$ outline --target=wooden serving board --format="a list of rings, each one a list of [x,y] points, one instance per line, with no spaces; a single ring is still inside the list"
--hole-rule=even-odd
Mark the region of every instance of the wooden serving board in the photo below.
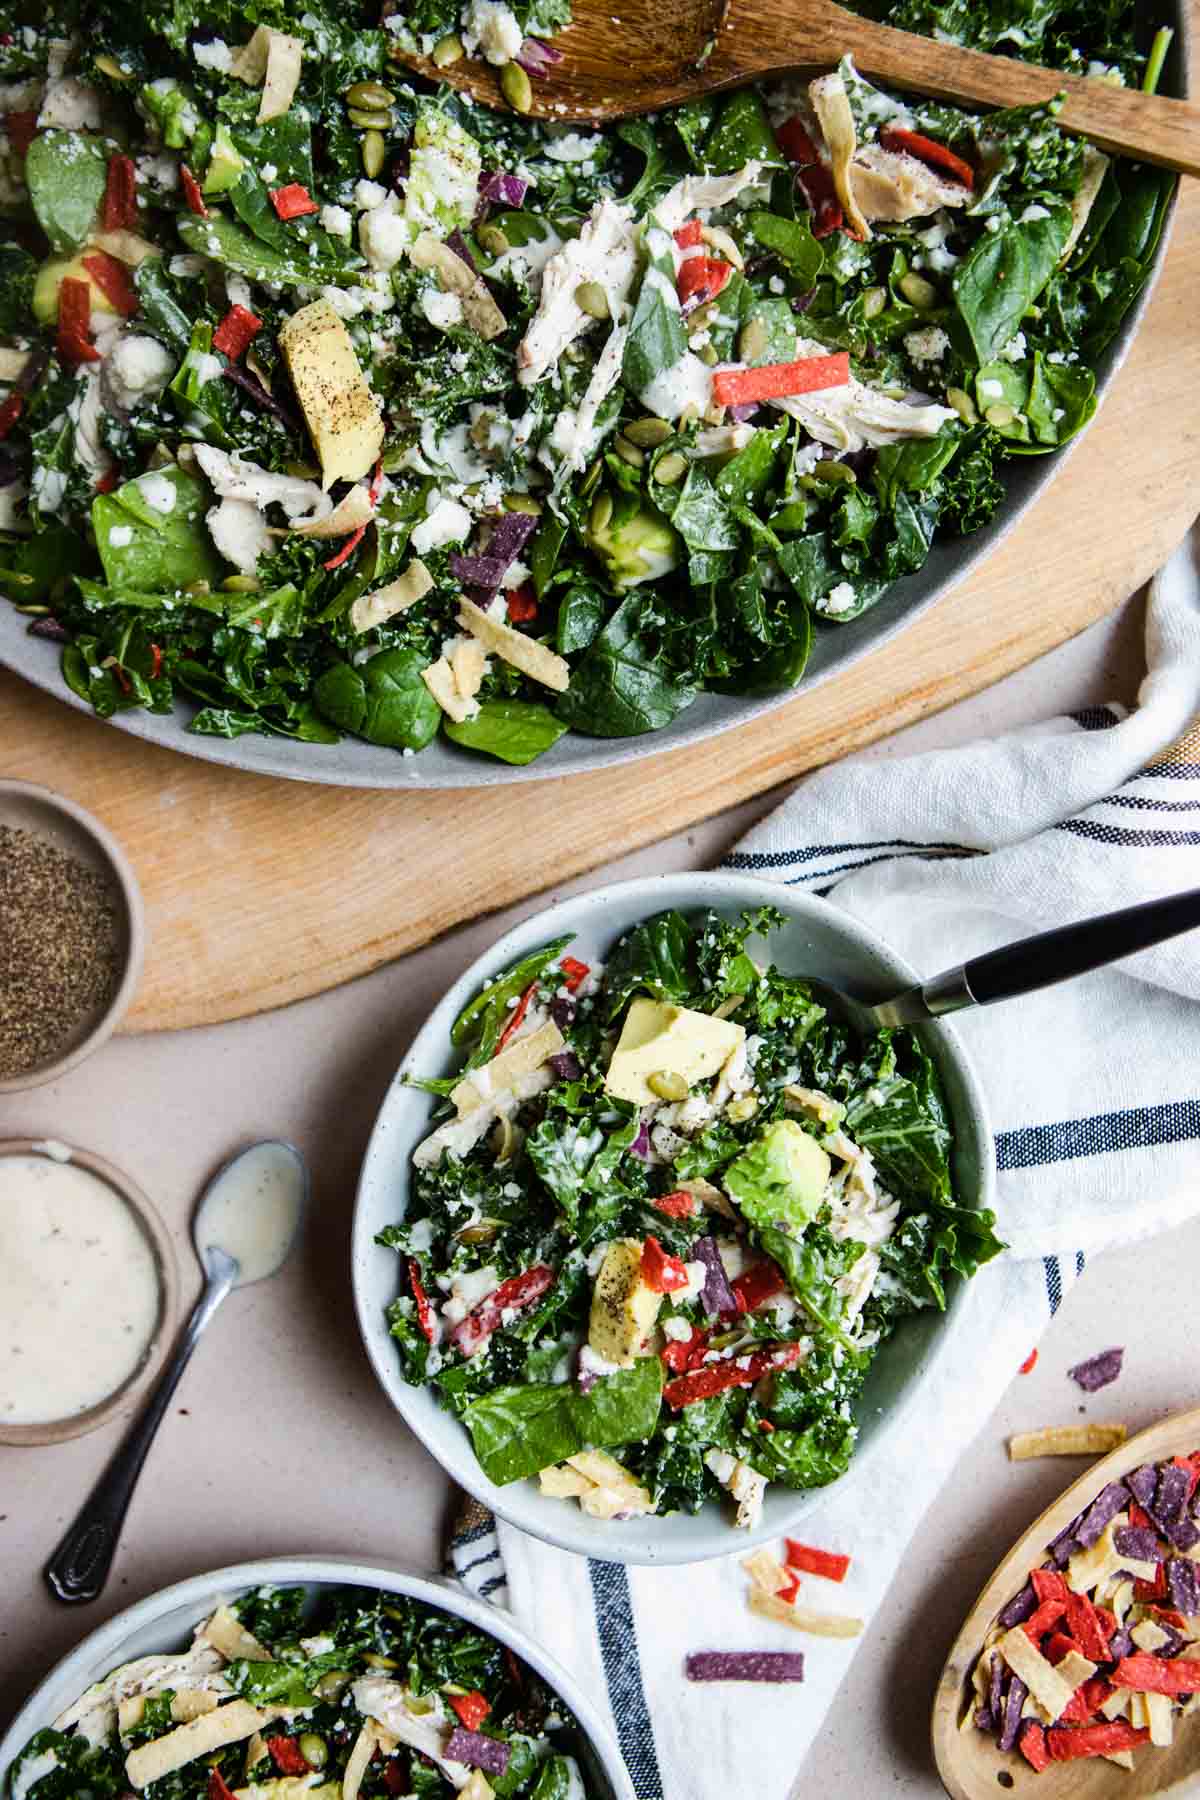
[[[1164,272],[1130,354],[1084,441],[1042,497],[981,568],[877,653],[765,718],[702,744],[597,773],[493,789],[402,793],[346,790],[270,779],[206,764],[135,739],[0,671],[0,774],[45,782],[95,811],[119,837],[143,885],[149,934],[145,974],[125,1030],[181,1028],[239,1017],[314,994],[379,966],[470,918],[516,901],[701,819],[972,694],[1063,642],[1112,610],[1143,584],[1179,541],[1200,506],[1200,183],[1185,184]]]

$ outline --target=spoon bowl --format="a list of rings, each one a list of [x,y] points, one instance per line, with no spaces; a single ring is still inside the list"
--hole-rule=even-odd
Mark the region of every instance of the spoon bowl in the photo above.
[[[611,0],[574,0],[573,23],[554,40],[564,59],[532,84],[529,115],[557,123],[610,121],[701,98],[763,78],[832,68],[847,53],[868,78],[902,91],[927,93],[957,104],[991,108],[1045,103],[1061,92],[1066,96],[1057,123],[1110,151],[1193,174],[1200,173],[1200,107],[922,37],[859,16],[827,0],[623,0],[614,15]],[[447,82],[484,106],[506,109],[496,67],[467,58],[445,67],[394,46],[395,60],[436,82]]]
[[[195,1210],[192,1231],[196,1253],[211,1279],[228,1281],[230,1287],[243,1287],[271,1277],[288,1257],[307,1206],[310,1184],[306,1162],[298,1148],[284,1139],[262,1140],[239,1152],[222,1165],[206,1187]]]

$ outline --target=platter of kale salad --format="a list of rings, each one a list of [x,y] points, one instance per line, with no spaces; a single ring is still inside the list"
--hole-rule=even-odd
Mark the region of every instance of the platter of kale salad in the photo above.
[[[386,16],[314,0],[298,13],[278,0],[56,0],[8,9],[0,41],[0,596],[0,658],[49,690],[171,747],[265,772],[365,786],[462,785],[572,771],[696,740],[748,718],[872,648],[954,581],[1019,513],[1090,418],[1157,262],[1174,178],[1105,156],[1057,127],[1054,105],[979,115],[875,89],[847,60],[810,80],[747,88],[596,132],[487,111],[405,77],[392,49],[447,38],[529,58],[561,19],[476,0],[467,19],[431,0]],[[893,20],[1129,85],[1161,81],[1170,33],[1121,4],[978,8],[907,0]]]

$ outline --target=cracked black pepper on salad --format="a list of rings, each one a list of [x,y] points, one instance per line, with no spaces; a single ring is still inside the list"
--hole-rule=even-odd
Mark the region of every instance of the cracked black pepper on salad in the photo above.
[[[592,967],[569,953],[569,937],[545,945],[484,986],[452,1026],[451,1047],[465,1058],[456,1076],[416,1081],[443,1101],[414,1156],[404,1219],[377,1240],[400,1253],[400,1293],[388,1312],[406,1380],[425,1385],[465,1424],[483,1472],[497,1485],[537,1476],[541,1490],[604,1520],[700,1508],[708,1499],[733,1499],[738,1526],[757,1526],[768,1481],[804,1489],[827,1485],[848,1468],[857,1435],[856,1407],[873,1360],[906,1315],[946,1305],[947,1287],[999,1252],[992,1213],[961,1204],[952,1186],[952,1127],[934,1063],[914,1032],[888,1029],[861,1042],[816,1002],[808,983],[750,955],[784,919],[772,906],[730,919],[669,911],[636,925]]]
[[[663,729],[706,689],[744,696],[785,690],[800,681],[815,635],[856,618],[923,565],[933,539],[977,531],[1003,503],[1007,460],[1054,451],[1095,409],[1095,364],[1146,280],[1173,185],[1168,174],[1108,158],[1056,128],[1053,105],[980,115],[875,90],[847,63],[812,82],[749,88],[597,132],[539,124],[412,83],[390,55],[400,45],[474,47],[526,75],[567,10],[419,2],[382,18],[322,0],[149,0],[138,6],[52,0],[0,12],[0,206],[0,588],[61,651],[64,680],[102,715],[190,702],[189,731],[225,737],[263,731],[328,744],[346,732],[411,755],[439,737],[508,763],[529,764],[568,731],[613,738]],[[1157,81],[1166,41],[1140,57],[1127,5],[1016,0],[986,9],[906,0],[891,20],[1129,83]]]
[[[264,1587],[215,1608],[183,1652],[144,1656],[110,1671],[33,1737],[2,1778],[7,1800],[129,1800],[131,1793],[155,1800],[369,1800],[388,1795],[420,1800],[591,1800],[597,1792],[577,1761],[581,1729],[561,1700],[505,1646],[461,1619],[408,1596],[346,1586],[323,1589],[313,1602],[304,1588]]]

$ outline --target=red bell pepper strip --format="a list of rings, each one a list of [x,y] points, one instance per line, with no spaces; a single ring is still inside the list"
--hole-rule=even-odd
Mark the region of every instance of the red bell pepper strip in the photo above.
[[[152,642],[149,646],[151,657],[151,667],[149,679],[153,681],[158,679],[161,673],[163,664],[163,652],[161,646]]]
[[[683,1190],[678,1190],[654,1199],[651,1203],[655,1209],[672,1218],[685,1218],[693,1216],[696,1210],[697,1203],[691,1194]]]
[[[881,131],[878,139],[885,149],[908,154],[930,167],[970,189],[974,188],[975,174],[971,165],[944,145],[917,132],[894,126],[886,126]]]
[[[677,278],[677,294],[682,307],[692,307],[706,304],[721,292],[733,273],[732,265],[721,259],[696,254],[685,258],[680,267]]]
[[[7,113],[4,118],[5,129],[12,149],[18,158],[24,158],[36,133],[38,112],[23,110]]]
[[[129,272],[123,264],[103,250],[97,250],[83,257],[83,265],[100,290],[122,316],[127,318],[139,311],[140,301]]]
[[[95,493],[112,493],[120,483],[120,476],[115,466],[105,471],[95,482]]]
[[[366,524],[364,523],[349,535],[340,549],[322,565],[327,570],[332,570],[342,565],[355,551],[365,536]]]
[[[590,965],[570,956],[562,956],[559,966],[564,978],[564,984],[572,993],[579,987],[590,972]]]
[[[407,1262],[410,1285],[416,1306],[419,1328],[429,1343],[433,1344],[436,1335],[431,1306],[421,1278],[419,1261],[414,1257],[410,1257]]]
[[[266,1738],[267,1746],[276,1765],[282,1774],[296,1776],[307,1774],[310,1770],[311,1766],[294,1740],[281,1735]]]
[[[661,1353],[661,1359],[666,1367],[675,1375],[680,1375],[700,1365],[709,1341],[709,1332],[692,1326],[690,1338],[683,1340],[668,1340]],[[760,1425],[767,1422],[760,1420]]]
[[[1038,1349],[1035,1347],[1021,1365],[1018,1372],[1023,1376],[1033,1371],[1038,1359]]]
[[[1190,1500],[1200,1477],[1200,1460],[1193,1456],[1188,1458],[1176,1457],[1172,1459],[1174,1466],[1184,1470],[1189,1479],[1189,1488],[1184,1497],[1185,1506]]]
[[[0,440],[5,438],[19,419],[24,408],[24,396],[19,393],[12,393],[0,407]]]
[[[1049,1569],[1040,1568],[1032,1571],[1030,1579],[1039,1603],[1057,1598],[1065,1603],[1071,1591],[1064,1576],[1060,1572]]]
[[[1046,1734],[1051,1761],[1062,1762],[1107,1754],[1137,1747],[1150,1741],[1149,1730],[1134,1728],[1121,1720],[1110,1723],[1061,1728],[1051,1727]]]
[[[1172,1695],[1200,1692],[1200,1661],[1182,1658],[1162,1659],[1150,1654],[1142,1654],[1121,1659],[1111,1677],[1114,1686],[1131,1688],[1136,1691]]]
[[[675,230],[673,235],[676,246],[682,250],[698,247],[702,241],[703,226],[698,219],[689,221]]]
[[[851,1563],[850,1555],[830,1552],[806,1545],[788,1537],[785,1541],[785,1561],[789,1567],[839,1583],[843,1581]]]
[[[133,228],[137,223],[136,172],[133,158],[116,152],[109,160],[101,213],[102,226],[107,232]]]
[[[1110,1683],[1101,1676],[1088,1678],[1075,1692],[1056,1723],[1085,1724],[1094,1717],[1104,1703],[1114,1691]]]
[[[1184,1616],[1174,1609],[1160,1606],[1153,1606],[1150,1610],[1155,1618],[1186,1635],[1190,1629],[1189,1623]]]
[[[848,352],[835,352],[827,355],[804,358],[788,363],[768,364],[753,368],[719,369],[713,374],[712,388],[713,401],[719,405],[735,406],[840,387],[850,382]]]
[[[799,1344],[781,1344],[774,1349],[757,1352],[744,1357],[705,1365],[666,1384],[662,1394],[668,1405],[677,1410],[730,1388],[752,1385],[767,1374],[793,1366],[804,1353]]]
[[[195,215],[203,218],[210,217],[209,210],[203,198],[200,185],[186,164],[180,164],[180,179],[188,209]]]
[[[812,216],[811,229],[814,237],[820,240],[845,226],[844,212],[830,170],[818,161],[798,171],[797,182],[806,199]]]
[[[232,361],[238,361],[262,327],[262,321],[248,309],[236,303],[229,310],[214,331],[212,342],[213,349],[223,353]]]
[[[663,1294],[679,1291],[689,1285],[689,1276],[681,1259],[667,1252],[653,1235],[648,1235],[644,1241],[641,1256],[641,1278],[653,1292]]]
[[[1062,1620],[1066,1612],[1066,1602],[1060,1599],[1051,1599],[1040,1604],[1034,1613],[1023,1625],[1024,1633],[1036,1644],[1054,1626]]]
[[[234,1796],[218,1769],[210,1769],[208,1780],[207,1794],[208,1800],[234,1800]]]
[[[465,1695],[447,1695],[449,1702],[465,1729],[477,1732],[480,1726],[491,1710],[491,1705],[484,1695],[477,1690]]]
[[[1048,1767],[1051,1759],[1047,1746],[1045,1728],[1036,1721],[1030,1720],[1024,1726],[1017,1744],[1019,1750],[1036,1772],[1042,1772]]]
[[[731,1284],[739,1313],[749,1313],[786,1291],[786,1282],[777,1264],[766,1258],[752,1265],[735,1278]]]
[[[57,347],[60,358],[73,365],[88,361],[99,361],[99,354],[89,340],[91,293],[89,281],[67,276],[60,284],[58,314]]]
[[[1066,1623],[1069,1633],[1075,1640],[1084,1656],[1094,1662],[1105,1662],[1108,1657],[1108,1635],[1094,1606],[1086,1595],[1072,1592],[1066,1602]]]
[[[1161,1600],[1167,1596],[1168,1588],[1165,1562],[1160,1562],[1157,1566],[1154,1581],[1147,1581],[1141,1578],[1135,1578],[1134,1587],[1134,1596],[1136,1600],[1145,1603]]]
[[[521,995],[498,1039],[494,1055],[498,1055],[507,1045],[518,1029],[525,1017],[532,999],[537,990],[538,983],[535,981],[529,985]]]
[[[454,1328],[450,1336],[464,1357],[471,1357],[486,1344],[487,1340],[502,1323],[504,1311],[525,1307],[535,1302],[554,1284],[554,1272],[547,1265],[536,1265],[530,1269],[505,1280]]]
[[[784,122],[775,129],[775,137],[780,150],[788,161],[801,166],[808,166],[819,162],[819,153],[816,145],[800,117],[796,116]]]
[[[318,205],[312,198],[305,186],[299,183],[291,183],[276,189],[268,189],[269,195],[278,217],[283,221],[287,221],[318,212]]]
[[[524,586],[510,591],[507,596],[507,609],[509,620],[514,623],[527,623],[536,618],[538,610],[537,600],[531,591]]]

